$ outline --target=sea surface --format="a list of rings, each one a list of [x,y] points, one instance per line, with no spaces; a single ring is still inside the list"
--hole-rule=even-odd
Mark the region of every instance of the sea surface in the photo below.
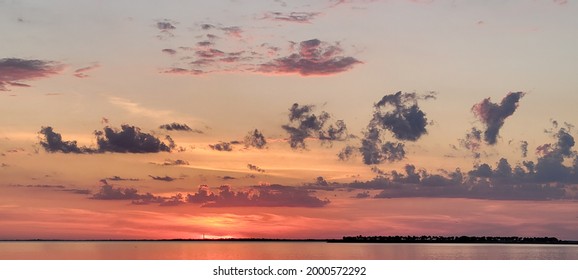
[[[309,260],[578,260],[578,245],[503,244],[390,244],[303,242],[262,242],[184,241],[159,242],[143,241],[68,241],[64,242],[56,241],[20,241],[16,242],[0,242],[0,259],[7,260],[151,260]]]

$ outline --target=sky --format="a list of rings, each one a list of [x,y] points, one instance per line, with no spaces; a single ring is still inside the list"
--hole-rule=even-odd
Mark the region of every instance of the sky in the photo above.
[[[337,238],[354,235],[409,235],[548,236],[578,241],[578,157],[575,149],[578,57],[578,6],[573,1],[555,0],[511,1],[418,0],[216,1],[18,1],[0,0],[0,221],[0,239],[114,239],[197,238]]]

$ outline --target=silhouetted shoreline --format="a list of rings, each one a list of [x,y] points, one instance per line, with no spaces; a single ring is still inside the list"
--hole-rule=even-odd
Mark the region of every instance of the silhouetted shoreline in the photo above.
[[[578,245],[578,241],[566,240],[560,240],[554,237],[518,237],[514,236],[506,237],[482,236],[452,236],[448,237],[444,236],[363,236],[346,236],[340,239],[285,239],[263,238],[244,238],[196,239],[84,239],[80,240],[62,239],[31,239],[9,240],[0,240],[0,242],[312,242],[335,243],[427,243],[450,244],[559,244]]]

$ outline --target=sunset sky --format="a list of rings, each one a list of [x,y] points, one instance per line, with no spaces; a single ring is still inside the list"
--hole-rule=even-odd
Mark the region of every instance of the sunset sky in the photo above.
[[[574,1],[552,0],[512,1],[419,0],[211,1],[90,1],[86,0],[30,1],[0,1],[0,239],[186,238],[215,237],[331,238],[347,235],[455,235],[548,236],[578,240],[578,158],[575,146],[578,96],[578,6]]]

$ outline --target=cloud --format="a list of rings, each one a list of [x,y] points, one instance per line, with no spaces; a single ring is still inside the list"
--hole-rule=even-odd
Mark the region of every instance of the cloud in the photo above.
[[[108,177],[104,180],[117,181],[138,181],[141,179],[131,178],[125,178],[118,176],[114,175],[116,176]]]
[[[177,180],[178,179],[168,176],[155,176],[149,175],[149,177],[150,177],[154,180],[160,181],[171,182],[175,180]]]
[[[41,127],[39,134],[41,135],[39,144],[48,152],[77,153],[75,154],[89,153],[93,153],[97,151],[86,147],[78,147],[77,142],[75,141],[63,141],[61,134],[54,132],[53,128],[49,126],[45,127]]]
[[[359,148],[357,148],[351,145],[348,145],[342,149],[337,155],[339,160],[344,161],[348,160],[355,155]]]
[[[137,189],[133,188],[126,188],[118,187],[116,188],[108,184],[103,180],[101,185],[99,191],[94,194],[89,198],[99,200],[122,200],[145,201],[152,201],[161,202],[162,198],[154,196],[150,193],[144,194],[139,194]],[[137,203],[140,204],[145,204],[143,203]]]
[[[222,180],[236,180],[237,178],[230,176],[224,176],[220,177]]]
[[[396,92],[398,93],[383,96],[381,100],[374,105],[374,109],[373,116],[368,125],[361,140],[361,145],[358,147],[351,145],[346,146],[338,155],[340,160],[346,160],[358,152],[360,152],[363,158],[363,162],[368,165],[375,164],[379,164],[385,161],[392,162],[404,159],[406,154],[404,142],[396,142],[385,139],[385,131],[390,132],[395,139],[402,141],[416,141],[428,132],[426,128],[430,123],[427,119],[425,114],[419,107],[418,100],[422,100],[435,99],[435,93],[431,92],[427,94],[420,95],[415,93],[408,93]]]
[[[209,146],[210,148],[217,151],[232,151],[232,144],[229,142],[221,142],[216,144],[210,145]]]
[[[185,124],[181,124],[173,122],[174,123],[160,125],[159,127],[160,129],[164,129],[170,131],[186,131],[193,132],[193,129],[189,127],[189,126]]]
[[[424,112],[418,107],[418,99],[430,99],[436,97],[433,95],[419,95],[415,93],[402,93],[401,91],[394,94],[386,95],[376,104],[374,114],[370,125],[385,129],[391,132],[396,139],[406,141],[417,141],[422,135],[427,134],[427,129],[428,121]]]
[[[267,142],[263,134],[257,129],[254,130],[250,131],[249,131],[247,135],[245,136],[244,141],[243,141],[246,147],[254,147],[258,149],[262,149],[266,147],[267,143]]]
[[[290,123],[281,127],[289,134],[289,142],[292,149],[306,149],[305,139],[310,138],[315,138],[322,141],[322,142],[331,144],[332,141],[343,141],[348,137],[346,125],[342,120],[338,120],[335,124],[327,124],[331,117],[329,113],[323,111],[318,115],[313,113],[314,105],[305,105],[301,106],[295,102],[289,110],[289,119]]]
[[[129,153],[149,153],[168,152],[172,149],[168,145],[161,141],[156,137],[150,134],[142,132],[138,127],[122,124],[120,130],[106,126],[102,131],[95,131],[99,152],[106,152]]]
[[[528,150],[528,142],[524,140],[522,141],[520,141],[520,147],[523,159],[524,158],[528,157],[527,156]]]
[[[509,92],[502,100],[500,104],[492,103],[488,97],[479,103],[474,105],[471,110],[478,119],[485,125],[486,129],[484,132],[484,139],[488,144],[492,145],[496,144],[499,131],[504,124],[505,119],[513,114],[517,108],[519,100],[526,94],[522,92]]]
[[[443,171],[444,174],[430,174],[424,169],[417,170],[415,166],[409,164],[405,166],[403,174],[393,170],[389,176],[384,173],[370,181],[345,184],[350,189],[377,190],[381,191],[372,197],[377,198],[427,197],[450,198],[467,198],[497,200],[538,200],[571,199],[572,195],[566,191],[570,188],[562,184],[539,183],[521,167],[512,168],[506,159],[502,158],[497,164],[496,170],[487,164],[482,164],[466,174],[457,169],[452,172]]]
[[[93,63],[95,64],[89,66],[77,69],[74,72],[74,76],[80,78],[86,78],[91,77],[87,74],[86,73],[90,71],[91,71],[100,67],[100,64],[96,63]]]
[[[560,5],[565,5],[569,2],[566,0],[553,0],[554,3]]]
[[[138,103],[133,102],[127,99],[116,97],[109,97],[108,101],[112,104],[132,114],[149,118],[157,120],[158,119],[166,120],[167,118],[171,118],[171,115],[173,115],[173,112],[169,110],[159,110],[147,108]]]
[[[274,12],[269,12],[264,15],[262,19],[277,21],[291,22],[296,23],[311,23],[311,21],[317,17],[321,13],[311,12],[292,12],[288,13]]]
[[[247,168],[251,170],[256,171],[262,173],[266,172],[265,170],[255,165],[251,164],[247,164]]]
[[[160,50],[164,53],[171,55],[174,55],[178,52],[175,50],[170,48],[167,48]]]
[[[480,150],[482,142],[482,131],[475,127],[472,127],[470,132],[467,133],[464,139],[459,139],[459,142],[460,146],[470,151],[471,151],[474,156],[474,158],[479,159],[481,155]]]
[[[356,65],[363,62],[349,56],[342,56],[343,51],[338,43],[334,45],[315,39],[309,40],[300,42],[297,47],[297,51],[285,57],[278,58],[268,62],[261,64],[257,71],[265,73],[284,74],[298,74],[302,76],[321,75],[331,75],[347,71],[351,69]]]
[[[59,191],[68,192],[76,194],[81,194],[86,195],[91,193],[91,191],[86,189],[83,189],[69,188],[62,185],[49,185],[45,184],[39,185],[25,185],[17,184],[15,185],[9,185],[12,187],[23,187],[30,188],[49,189]]]
[[[175,160],[166,159],[161,165],[168,166],[186,165],[189,165],[189,163],[188,161],[179,159]]]
[[[155,26],[159,31],[160,32],[157,36],[158,39],[163,40],[169,38],[174,37],[173,31],[176,30],[176,24],[179,24],[175,21],[174,21],[167,19],[162,19],[164,20],[157,21]]]
[[[331,202],[328,200],[322,200],[316,197],[312,196],[310,191],[303,189],[278,185],[265,186],[259,187],[253,187],[247,191],[233,191],[230,186],[221,186],[218,193],[213,193],[207,185],[202,185],[196,193],[187,195],[186,202],[202,204],[202,207],[322,207]]]
[[[8,86],[19,87],[29,87],[31,86],[23,82],[36,79],[43,78],[58,74],[63,70],[64,66],[53,61],[37,60],[31,60],[16,58],[4,58],[0,60],[0,91],[9,91]]]

